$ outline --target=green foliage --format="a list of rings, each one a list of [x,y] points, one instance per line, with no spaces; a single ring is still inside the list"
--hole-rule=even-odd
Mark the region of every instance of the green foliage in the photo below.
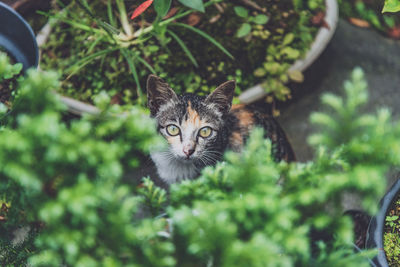
[[[161,220],[155,222],[144,220],[133,224],[133,217],[142,201],[140,196],[131,194],[134,189],[120,182],[121,175],[127,171],[138,166],[141,152],[148,151],[150,145],[155,145],[160,142],[156,135],[153,121],[145,119],[148,115],[139,109],[134,108],[118,117],[108,112],[100,117],[86,117],[66,123],[62,121],[61,113],[65,108],[51,91],[59,87],[55,73],[41,73],[31,70],[20,84],[18,97],[15,101],[11,115],[6,117],[5,126],[0,133],[0,158],[2,163],[0,167],[0,196],[2,207],[0,226],[1,265],[9,264],[21,266],[27,255],[33,255],[28,259],[32,266],[56,266],[63,264],[74,266],[121,265],[125,262],[136,262],[152,264],[160,255],[169,254],[172,249],[171,245],[161,240],[157,240],[157,233],[163,229],[166,223]],[[18,246],[13,246],[11,242],[14,230],[21,226],[30,227],[34,242],[29,239]],[[153,245],[143,246],[139,242],[154,240]],[[169,265],[172,260],[167,257],[159,265]],[[44,228],[39,235],[33,234]]]
[[[198,179],[171,186],[167,200],[167,192],[154,185],[150,179],[144,179],[142,186],[136,187],[125,183],[121,177],[139,166],[142,153],[162,144],[156,134],[153,122],[137,107],[124,112],[118,107],[109,107],[109,98],[103,93],[96,101],[104,110],[100,116],[85,116],[78,120],[63,121],[61,114],[65,108],[51,91],[59,87],[56,74],[31,71],[20,82],[18,100],[0,132],[0,252],[0,265],[20,266],[28,262],[32,266],[302,266],[369,266],[366,256],[371,256],[370,252],[354,253],[352,242],[352,226],[349,218],[343,217],[340,202],[343,192],[359,193],[367,210],[373,211],[385,187],[384,175],[391,164],[399,165],[400,159],[394,153],[400,144],[400,123],[391,123],[387,112],[357,116],[367,99],[366,86],[361,70],[354,70],[351,81],[345,84],[346,98],[327,95],[323,98],[335,120],[321,113],[313,116],[313,121],[324,126],[320,133],[311,139],[317,152],[314,160],[307,163],[277,163],[271,157],[271,142],[264,139],[261,129],[255,129],[242,153],[227,152],[224,161],[204,170]],[[30,230],[28,237],[17,245],[13,233],[20,227]],[[146,215],[145,209],[150,209],[150,215]]]
[[[398,266],[400,263],[400,237],[398,233],[399,232],[395,233],[385,233],[384,236],[384,241],[383,239],[385,254],[387,259],[390,267]]]
[[[205,7],[203,3],[203,0],[179,0],[179,2],[188,7],[201,12],[205,12]]]
[[[397,195],[387,213],[385,220],[385,227],[383,236],[383,240],[385,253],[389,266],[398,266],[400,263],[400,234],[399,236],[400,230],[400,201]]]
[[[250,33],[252,28],[251,23],[252,23],[256,25],[262,25],[267,23],[269,19],[268,16],[267,16],[263,14],[259,14],[255,16],[249,16],[249,11],[245,8],[241,6],[235,6],[234,9],[235,12],[238,16],[243,18],[246,22],[241,25],[238,30],[236,34],[237,37],[242,38],[246,36]]]
[[[10,60],[8,56],[4,53],[0,51],[0,81],[11,79],[17,75],[20,74],[21,71],[23,66],[22,63],[10,64]]]
[[[154,7],[159,17],[159,18],[163,18],[168,12],[170,8],[172,0],[155,0],[154,3]]]
[[[291,64],[308,50],[317,29],[311,22],[312,17],[323,10],[323,0],[303,1],[299,10],[294,8],[294,3],[275,0],[268,2],[256,0],[261,9],[249,12],[246,18],[237,16],[234,9],[235,5],[228,1],[222,3],[218,0],[204,2],[200,1],[186,1],[202,3],[206,12],[200,15],[192,9],[185,9],[180,3],[161,0],[153,2],[155,10],[149,9],[141,16],[142,20],[126,21],[126,1],[93,1],[84,9],[80,3],[84,0],[79,0],[64,8],[63,12],[53,11],[53,15],[59,22],[54,24],[53,30],[43,54],[42,67],[46,69],[57,69],[62,79],[62,93],[84,101],[92,101],[99,92],[105,89],[115,103],[144,103],[143,94],[144,82],[150,73],[154,73],[165,79],[177,92],[194,92],[200,94],[206,94],[226,79],[236,79],[238,84],[236,94],[247,88],[264,81],[266,90],[281,100],[285,100],[290,95],[290,91],[284,84],[291,78],[286,73]],[[273,63],[279,66],[278,70],[270,73],[265,67],[265,63]],[[271,46],[278,50],[275,57],[267,58],[267,48]],[[173,7],[180,9],[169,18],[162,15]],[[242,39],[234,35],[241,24],[245,27]],[[291,42],[281,45],[285,36],[291,33],[294,37]],[[319,2],[319,7],[311,10],[311,2]],[[193,18],[199,20],[193,28],[189,20]],[[204,45],[205,40],[213,45]],[[223,6],[224,12],[217,8]],[[286,50],[280,52],[281,47]]]
[[[7,113],[9,108],[11,105],[11,101],[13,97],[14,97],[16,93],[15,89],[18,77],[21,73],[23,67],[22,63],[18,63],[14,64],[15,62],[4,52],[1,51],[3,50],[0,46],[0,119]]]
[[[366,1],[364,0],[338,0],[339,4],[341,16],[349,18],[358,18],[366,21],[379,31],[389,33],[389,36],[391,30],[400,25],[400,19],[398,15],[394,14],[388,14],[388,12],[396,12],[396,1],[385,1],[385,5],[383,6],[383,1],[379,0]],[[381,13],[386,12],[385,15]]]
[[[385,3],[382,12],[396,12],[400,11],[400,1],[398,0],[385,0]]]
[[[199,262],[203,265],[210,264],[221,266],[370,266],[364,257],[369,253],[354,254],[352,244],[352,230],[349,218],[343,217],[340,201],[343,192],[357,193],[362,196],[364,207],[371,212],[375,212],[379,198],[385,189],[384,176],[390,165],[400,163],[399,157],[387,156],[395,153],[392,148],[399,145],[399,126],[394,126],[387,120],[383,120],[379,112],[375,115],[362,115],[360,120],[369,122],[357,124],[358,114],[367,98],[365,82],[361,70],[357,69],[352,73],[352,80],[345,84],[347,94],[345,99],[328,94],[323,98],[325,103],[334,110],[328,113],[319,113],[313,116],[313,121],[323,125],[322,132],[311,139],[318,153],[313,162],[292,164],[281,163],[277,164],[272,160],[270,154],[271,146],[269,142],[262,139],[262,131],[254,131],[245,149],[241,154],[231,153],[226,154],[225,163],[220,163],[214,168],[206,168],[198,180],[185,182],[171,187],[171,204],[168,210],[173,222],[173,232],[179,266],[189,266],[191,262]],[[348,123],[354,119],[357,125],[350,129]],[[366,144],[360,149],[360,137]],[[343,127],[332,127],[337,124]],[[388,142],[387,146],[381,141]]]

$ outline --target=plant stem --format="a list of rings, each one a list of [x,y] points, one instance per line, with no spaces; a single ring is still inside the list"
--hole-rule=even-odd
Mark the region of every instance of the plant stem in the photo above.
[[[125,5],[123,1],[121,0],[116,0],[116,2],[120,15],[120,21],[125,33],[128,37],[132,36],[133,32],[131,27],[128,21],[128,17],[126,11]]]

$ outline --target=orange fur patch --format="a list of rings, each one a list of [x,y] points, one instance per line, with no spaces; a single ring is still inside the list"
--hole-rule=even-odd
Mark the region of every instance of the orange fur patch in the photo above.
[[[254,122],[254,120],[253,113],[244,109],[242,110],[235,109],[238,111],[236,113],[235,111],[235,116],[238,118],[240,126],[242,127],[249,128],[253,126]]]
[[[186,123],[193,124],[196,128],[200,128],[203,124],[203,123],[200,119],[200,117],[198,113],[193,109],[192,108],[190,100],[188,103],[187,112],[188,118],[186,122]]]

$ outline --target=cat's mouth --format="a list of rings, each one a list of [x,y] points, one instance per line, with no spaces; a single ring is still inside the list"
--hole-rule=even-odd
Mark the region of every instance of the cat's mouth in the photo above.
[[[187,163],[191,163],[195,161],[195,157],[191,155],[187,156],[186,155],[184,156],[179,156],[179,159],[184,162]]]

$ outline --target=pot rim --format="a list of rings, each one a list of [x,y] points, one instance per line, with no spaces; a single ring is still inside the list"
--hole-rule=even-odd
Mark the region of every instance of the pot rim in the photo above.
[[[2,9],[11,14],[19,21],[20,21],[23,26],[29,35],[29,38],[32,42],[34,54],[34,58],[33,62],[29,62],[28,57],[27,59],[28,61],[23,64],[23,69],[24,71],[29,68],[32,67],[37,68],[39,63],[39,49],[37,41],[35,37],[35,35],[31,27],[25,19],[16,11],[12,8],[6,4],[0,1],[0,9]],[[11,40],[7,38],[15,47],[21,48],[16,41],[12,40]],[[21,52],[26,52],[26,49],[21,49]],[[8,52],[11,54],[15,57],[15,56],[12,52]],[[32,65],[29,63],[33,63]],[[20,62],[23,63],[25,62]]]
[[[302,72],[306,70],[319,56],[324,50],[332,38],[337,26],[338,21],[339,17],[338,5],[337,0],[325,0],[326,10],[326,14],[324,19],[328,27],[321,26],[310,48],[306,54],[304,58],[301,58],[295,61],[288,71],[298,71]],[[240,102],[246,104],[250,104],[263,98],[267,96],[265,89],[261,84],[258,84],[253,87],[249,88],[242,93],[239,97]]]
[[[394,197],[396,197],[400,190],[400,176],[398,179],[380,201],[380,207],[378,213],[372,218],[370,222],[367,230],[366,243],[366,248],[378,248],[378,255],[373,259],[374,263],[378,266],[387,267],[388,263],[384,249],[383,239],[384,229],[384,224],[387,212],[392,202]]]
[[[310,48],[305,57],[294,62],[294,64],[290,67],[288,71],[298,71],[302,72],[310,66],[318,57],[326,47],[333,36],[337,26],[339,16],[337,0],[325,0],[326,9],[325,22],[327,23],[328,27],[321,26]],[[65,96],[61,96],[61,99],[67,107],[69,112],[78,115],[82,115],[83,113],[87,113],[95,115],[100,113],[99,109],[93,105],[77,100]],[[253,87],[247,89],[238,97],[241,103],[245,104],[249,104],[261,99],[267,95],[264,88],[259,83]],[[46,42],[51,31],[51,27],[57,21],[54,19],[50,19],[48,23],[40,30],[36,38],[39,48]]]

